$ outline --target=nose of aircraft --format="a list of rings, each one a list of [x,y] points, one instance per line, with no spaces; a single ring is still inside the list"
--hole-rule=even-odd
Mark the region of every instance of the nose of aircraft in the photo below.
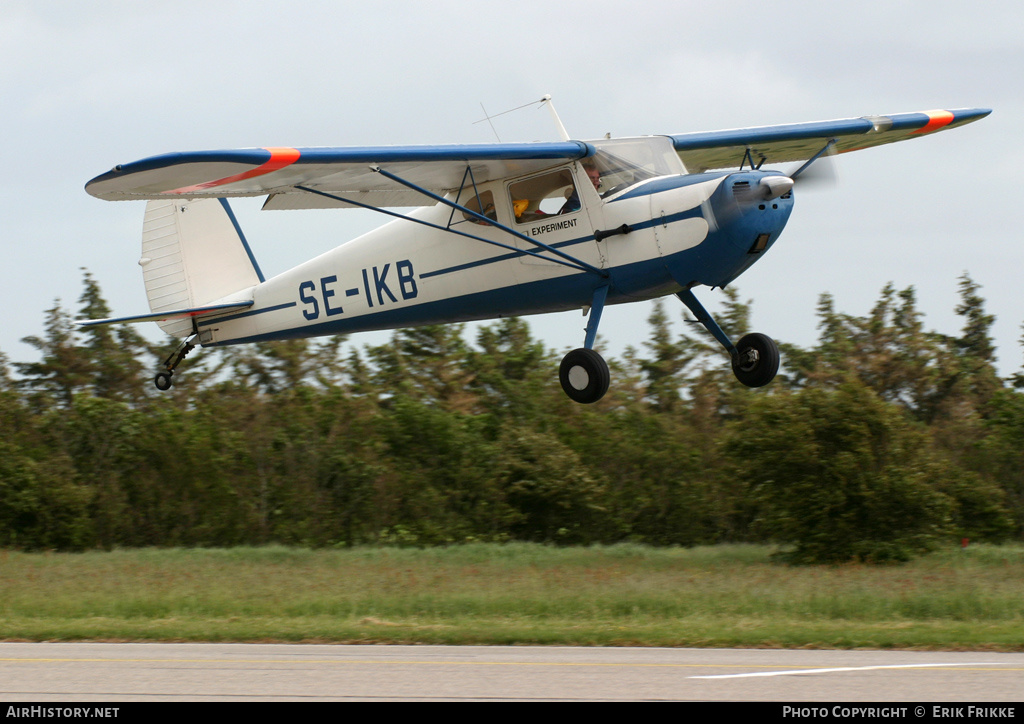
[[[792,204],[792,191],[795,184],[794,179],[775,171],[746,171],[731,174],[725,178],[719,187],[709,199],[713,217],[710,221],[721,231],[729,232],[729,227],[745,227],[752,224],[759,226],[775,226],[780,220],[777,211],[790,209]]]
[[[703,249],[704,253],[702,275],[698,281],[709,286],[724,286],[750,266],[770,248],[785,226],[793,207],[793,179],[776,171],[753,170],[734,173],[724,178],[703,209],[711,231]]]

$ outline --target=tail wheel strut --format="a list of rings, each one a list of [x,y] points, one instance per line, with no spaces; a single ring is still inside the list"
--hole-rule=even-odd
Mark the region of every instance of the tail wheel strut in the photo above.
[[[156,375],[154,379],[154,383],[157,389],[163,391],[169,390],[173,383],[172,377],[175,369],[183,360],[196,346],[194,341],[197,336],[193,336],[184,340],[164,362],[161,369]]]

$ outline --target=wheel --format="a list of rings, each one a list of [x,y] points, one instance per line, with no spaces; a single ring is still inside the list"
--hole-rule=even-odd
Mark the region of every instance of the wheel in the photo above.
[[[742,337],[736,346],[738,352],[737,357],[733,361],[733,371],[738,380],[746,386],[754,388],[765,386],[773,380],[777,373],[780,362],[780,357],[777,345],[770,337],[759,333],[751,333]]]
[[[158,390],[165,391],[170,389],[173,383],[171,372],[161,371],[155,376],[154,383]]]
[[[607,364],[600,354],[591,349],[581,348],[569,352],[563,359],[560,366],[559,377],[563,390],[575,402],[586,404],[594,403],[603,397],[609,387],[610,375]]]

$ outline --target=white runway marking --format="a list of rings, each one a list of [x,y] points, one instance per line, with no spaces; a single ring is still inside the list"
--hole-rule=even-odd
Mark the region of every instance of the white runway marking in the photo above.
[[[944,663],[922,664],[888,665],[878,665],[872,666],[807,669],[766,672],[753,672],[738,674],[710,675],[695,676],[687,677],[693,679],[721,679],[765,677],[814,674],[889,669],[925,669],[942,667],[989,666],[997,666],[1001,664],[982,662],[975,663]]]

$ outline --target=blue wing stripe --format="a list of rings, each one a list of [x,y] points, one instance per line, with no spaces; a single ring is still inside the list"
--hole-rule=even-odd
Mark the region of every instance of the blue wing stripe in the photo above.
[[[548,143],[507,143],[501,144],[352,147],[312,147],[295,149],[301,153],[294,165],[358,163],[374,164],[443,161],[459,161],[572,160],[584,158],[594,153],[594,148],[585,142],[569,141]],[[231,163],[258,167],[268,162],[273,154],[265,148],[168,153],[117,166],[113,169],[94,178],[85,185],[87,189],[92,185],[138,173],[188,164],[215,163]]]
[[[795,141],[829,137],[867,134],[875,129],[875,122],[869,117],[738,129],[670,135],[677,151],[682,151],[785,141]],[[931,118],[927,113],[905,113],[879,117],[885,120],[884,130],[906,131],[922,128],[930,122]],[[979,119],[989,114],[991,109],[960,109],[950,111],[954,119],[945,127],[951,127]]]

